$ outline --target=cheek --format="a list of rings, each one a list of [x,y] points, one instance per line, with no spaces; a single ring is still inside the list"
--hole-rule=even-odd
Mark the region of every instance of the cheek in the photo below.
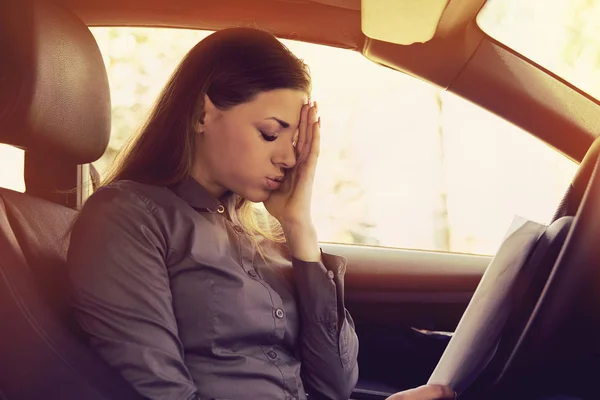
[[[230,128],[228,129],[223,129],[219,134],[212,137],[212,142],[209,151],[213,166],[216,170],[218,175],[224,176],[225,175],[229,178],[236,176],[240,177],[252,175],[260,163],[259,160],[266,157],[265,150],[266,146],[261,142],[256,133],[252,132],[248,129],[242,130]]]

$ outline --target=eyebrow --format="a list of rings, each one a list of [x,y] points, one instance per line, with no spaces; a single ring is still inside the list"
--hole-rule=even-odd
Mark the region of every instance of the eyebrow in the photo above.
[[[286,122],[275,117],[271,117],[266,119],[271,119],[277,121],[281,127],[285,129],[288,128],[289,128],[290,124]]]

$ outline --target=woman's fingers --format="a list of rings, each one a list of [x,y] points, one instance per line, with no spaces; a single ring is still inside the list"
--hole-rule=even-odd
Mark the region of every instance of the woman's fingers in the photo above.
[[[318,117],[317,121],[312,124],[311,145],[310,150],[307,155],[306,164],[310,167],[315,167],[318,160],[319,155],[320,151],[320,117]]]
[[[397,393],[387,398],[387,400],[452,400],[456,398],[456,394],[450,387],[441,385],[432,385],[428,384],[412,389]]]
[[[434,384],[430,384],[419,387],[426,393],[426,399],[437,400],[451,400],[455,399],[455,394],[454,390],[447,386]]]
[[[453,389],[447,386],[441,385],[428,385],[431,389],[433,391],[433,395],[438,397],[434,397],[434,398],[442,400],[443,399],[452,400],[456,398],[456,394]]]
[[[302,151],[298,160],[298,164],[304,164],[310,156],[312,150],[312,146],[314,130],[314,126],[317,121],[317,110],[315,106],[311,106],[308,113],[307,124],[304,143]]]
[[[303,105],[301,111],[298,136],[296,146],[296,151],[298,159],[303,153],[302,153],[305,147],[306,139],[306,135],[308,124],[308,116],[310,108],[311,108],[310,103]]]

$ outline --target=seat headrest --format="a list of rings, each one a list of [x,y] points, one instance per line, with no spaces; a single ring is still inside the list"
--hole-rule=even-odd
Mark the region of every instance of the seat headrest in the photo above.
[[[0,94],[0,142],[16,146],[35,153],[42,153],[78,164],[92,162],[100,157],[107,147],[110,134],[110,95],[106,70],[97,43],[86,25],[72,13],[46,0],[9,0],[0,2]]]

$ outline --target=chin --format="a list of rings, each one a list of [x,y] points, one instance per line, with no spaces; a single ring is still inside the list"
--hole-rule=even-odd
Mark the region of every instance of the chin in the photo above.
[[[238,193],[238,195],[245,199],[245,200],[249,201],[253,203],[261,203],[267,200],[270,196],[271,192],[267,190],[249,190],[247,191]]]

